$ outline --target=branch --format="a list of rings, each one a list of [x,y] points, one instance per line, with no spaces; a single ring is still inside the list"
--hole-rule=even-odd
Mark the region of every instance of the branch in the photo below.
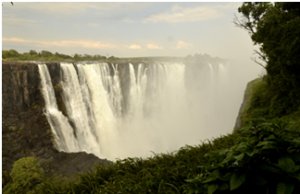
[[[251,58],[254,62],[262,67],[266,70],[266,66],[260,62],[255,59],[256,58]]]
[[[266,56],[260,52],[256,50],[254,50],[254,53],[260,56],[259,57],[259,58],[266,63],[268,63]]]
[[[245,29],[250,33],[253,34],[255,33],[255,31],[253,27],[251,25],[252,21],[251,23],[250,18],[243,16],[246,18],[247,18],[247,22],[244,21],[244,22],[239,19],[239,16],[238,18],[236,14],[235,13],[233,23],[238,27]]]
[[[254,54],[257,54],[258,55],[260,60],[264,62],[264,64],[263,63],[258,61],[256,58],[252,57],[251,59],[256,63],[265,69],[266,69],[266,65],[265,64],[269,63],[268,62],[266,58],[266,56],[265,56],[260,52],[256,50],[254,50]]]

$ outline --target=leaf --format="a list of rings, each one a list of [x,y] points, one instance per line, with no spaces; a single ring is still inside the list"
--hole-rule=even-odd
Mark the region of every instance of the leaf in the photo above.
[[[218,185],[216,184],[210,184],[208,187],[208,194],[212,194],[218,189]]]
[[[276,194],[292,194],[292,193],[294,189],[294,185],[292,184],[280,182],[280,183],[277,184],[277,190]]]
[[[285,157],[283,157],[279,159],[278,162],[278,167],[285,171],[286,172],[290,172],[288,173],[295,172],[296,166],[294,162],[291,158]]]
[[[260,146],[262,150],[275,149],[277,149],[276,144],[275,142],[271,141],[261,141],[263,142],[259,142],[257,145],[259,148]]]
[[[229,151],[226,155],[226,157],[221,163],[221,165],[225,165],[229,162],[234,159],[234,155],[233,151]]]
[[[271,141],[261,141],[256,145],[259,147],[265,146],[266,145],[274,143]]]
[[[197,174],[195,177],[188,179],[184,180],[187,182],[192,183],[200,182],[202,180],[203,176],[203,174]]]
[[[207,179],[202,182],[203,183],[207,183],[216,181],[218,178],[213,176],[208,177]]]
[[[248,150],[249,146],[248,143],[244,142],[241,143],[237,145],[237,149],[235,149],[241,152],[246,152],[244,151]]]
[[[239,154],[240,155],[233,157],[238,161],[244,160],[243,159],[245,155],[246,154],[243,153]]]
[[[245,182],[246,178],[245,174],[241,174],[235,173],[231,176],[230,181],[230,190],[234,190],[238,188]]]
[[[203,181],[203,183],[207,183],[215,181],[219,179],[220,179],[221,176],[219,170],[214,170],[207,179]]]

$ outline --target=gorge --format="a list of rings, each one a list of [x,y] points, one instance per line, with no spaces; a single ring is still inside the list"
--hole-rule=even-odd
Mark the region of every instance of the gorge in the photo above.
[[[202,67],[201,71],[205,71],[201,81],[204,86],[197,91],[194,87],[200,87],[195,77],[191,73],[197,71],[197,68],[180,63],[160,62],[162,63],[145,64],[141,63],[134,65],[130,63],[121,65],[104,63],[92,64],[80,64],[60,63],[61,79],[60,83],[62,100],[65,112],[61,112],[58,108],[49,72],[45,64],[38,64],[43,96],[45,101],[45,114],[51,127],[57,149],[61,151],[70,152],[83,151],[94,154],[100,158],[108,158],[112,160],[119,157],[123,158],[129,156],[148,156],[150,151],[157,152],[173,151],[183,145],[197,142],[206,137],[201,129],[201,114],[209,109],[201,105],[199,99],[203,98],[205,103],[210,103],[208,99],[214,98],[220,90],[220,84],[224,84],[226,74],[224,64],[207,64],[207,67]]]
[[[19,62],[3,62],[3,69],[3,170],[9,170],[13,161],[21,157],[31,155],[51,160],[53,165],[63,174],[67,174],[89,168],[100,161],[94,155],[99,158],[112,160],[128,157],[147,157],[154,153],[171,152],[176,150],[185,145],[194,145],[213,137],[228,133],[233,126],[240,103],[233,98],[238,91],[241,97],[243,91],[232,82],[232,65],[227,61],[203,56],[172,61],[164,60],[142,61],[98,62],[67,63]],[[80,167],[78,161],[83,161]],[[213,122],[217,118],[219,122]]]

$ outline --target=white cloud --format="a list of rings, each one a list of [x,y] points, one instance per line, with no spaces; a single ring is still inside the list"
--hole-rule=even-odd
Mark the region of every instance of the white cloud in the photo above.
[[[176,45],[176,49],[186,49],[191,47],[191,44],[187,42],[180,40],[178,41],[177,41]]]
[[[140,49],[143,47],[141,45],[137,44],[132,44],[127,47],[130,49],[134,49],[135,50]]]
[[[145,46],[149,49],[162,49],[162,47],[157,44],[153,43],[149,43]]]
[[[3,37],[2,41],[4,42],[11,43],[29,43],[32,42],[21,38],[15,37],[11,37],[9,38]]]
[[[178,5],[176,5],[172,7],[170,11],[162,13],[155,14],[150,16],[146,19],[146,21],[151,22],[164,22],[169,23],[188,22],[193,22],[207,20],[219,17],[220,13],[215,9],[211,7],[205,6],[200,6],[185,8]]]
[[[23,44],[27,44],[30,46],[34,46],[32,45],[39,46],[46,46],[65,47],[79,47],[93,49],[109,49],[116,48],[116,45],[115,45],[111,43],[106,43],[98,41],[86,40],[54,40],[56,41],[48,40],[33,40],[25,39],[17,37],[4,37],[3,40],[4,43]]]

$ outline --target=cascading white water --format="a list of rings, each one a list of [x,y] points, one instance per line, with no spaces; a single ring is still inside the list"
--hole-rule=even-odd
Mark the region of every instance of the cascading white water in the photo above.
[[[112,64],[112,68],[114,73],[114,75],[111,75],[110,73],[110,69],[108,65],[109,64],[103,63],[100,66],[101,77],[103,82],[103,85],[109,96],[110,101],[112,104],[113,111],[116,116],[121,116],[122,110],[122,104],[121,106],[122,96],[120,86],[119,74],[118,69],[118,64]]]
[[[197,72],[193,66],[188,66],[181,63],[167,63],[127,65],[108,64],[104,63],[96,64],[74,64],[61,63],[62,80],[61,85],[63,90],[62,94],[68,119],[64,117],[57,119],[65,119],[68,126],[64,127],[57,124],[51,124],[52,120],[48,119],[55,135],[60,133],[65,135],[57,135],[57,145],[60,150],[69,151],[85,151],[89,153],[93,153],[101,158],[105,157],[111,159],[133,156],[148,156],[153,152],[166,152],[175,150],[186,144],[197,144],[202,140],[209,137],[206,127],[207,120],[215,112],[209,109],[214,105],[212,100],[216,94],[220,94],[218,84],[224,78],[225,68],[208,64],[202,68],[201,73],[194,76],[189,73]],[[43,90],[43,93],[54,93],[53,91]],[[71,128],[72,133],[63,134]],[[120,77],[120,67],[124,73]],[[50,110],[50,106],[46,104],[46,110]],[[43,94],[46,101],[48,94]],[[43,87],[50,84],[42,83]],[[50,76],[47,82],[51,83]],[[55,109],[59,112],[56,104]],[[128,70],[126,75],[124,69]],[[40,74],[44,73],[40,69]],[[215,77],[220,79],[216,81]]]
[[[129,64],[130,83],[129,100],[129,117],[137,118],[141,118],[142,117],[144,113],[144,109],[143,104],[144,104],[145,96],[144,98],[146,87],[147,81],[146,70],[143,65],[144,64],[139,64],[138,66],[137,75],[135,72],[134,66],[131,64]]]
[[[111,149],[115,149],[117,132],[116,127],[116,115],[114,114],[113,99],[118,99],[122,97],[110,98],[109,92],[105,88],[105,84],[111,84],[115,82],[107,80],[110,76],[109,71],[102,70],[107,68],[108,64],[102,63],[104,64],[87,64],[89,65],[79,64],[77,65],[79,77],[82,77],[81,82],[82,80],[81,86],[84,86],[84,88],[88,88],[89,93],[87,101],[90,101],[89,108],[91,111],[91,118],[93,119],[94,125],[93,132],[98,140],[98,146],[99,154],[95,153],[98,157],[111,157]],[[113,90],[115,94],[120,94],[121,92],[115,91],[119,89],[117,82],[116,85],[112,86],[111,93]],[[118,106],[115,110],[121,110]],[[119,106],[119,102],[115,105]],[[116,77],[115,80],[119,80]]]
[[[62,63],[61,62],[62,80],[61,84],[63,89],[62,94],[66,109],[69,120],[73,123],[74,127],[74,132],[79,145],[81,150],[91,153],[95,153],[96,155],[100,155],[99,144],[95,135],[92,130],[95,126],[93,122],[89,122],[88,114],[88,110],[84,100],[76,71],[73,65],[74,64]]]
[[[58,110],[58,108],[53,87],[52,84],[49,72],[47,67],[45,64],[41,64],[37,66],[39,67],[38,68],[41,80],[41,89],[45,102],[45,114],[52,130],[54,136],[54,140],[57,148],[62,151],[72,152],[76,152],[80,151],[80,149],[77,141],[74,135],[74,133],[73,129],[70,125],[67,118]]]

